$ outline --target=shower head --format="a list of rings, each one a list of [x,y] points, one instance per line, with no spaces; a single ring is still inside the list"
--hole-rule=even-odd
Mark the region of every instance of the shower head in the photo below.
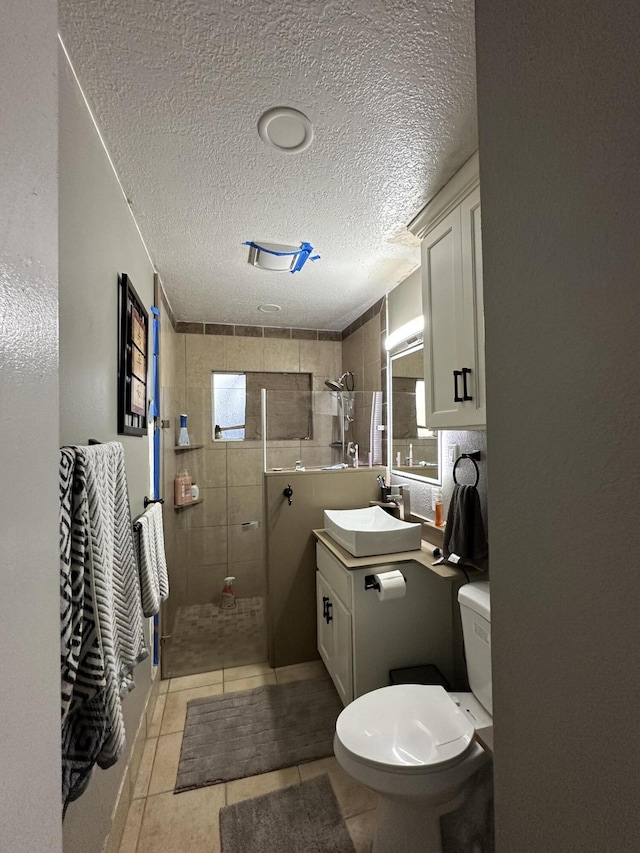
[[[330,389],[334,391],[341,391],[345,390],[350,391],[354,391],[354,375],[352,371],[347,371],[336,380],[325,380],[325,385]],[[350,383],[352,387],[348,387]],[[351,380],[349,383],[349,376]]]

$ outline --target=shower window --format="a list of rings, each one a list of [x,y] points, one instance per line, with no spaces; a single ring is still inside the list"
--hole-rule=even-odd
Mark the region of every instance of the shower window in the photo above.
[[[242,373],[212,373],[212,408],[213,436],[214,440],[243,440],[245,436],[246,406],[246,375]]]
[[[312,375],[308,373],[256,372],[233,373],[213,372],[212,377],[212,433],[214,440],[258,440],[262,439],[261,404],[260,392],[263,387],[268,391],[269,404],[267,408],[267,435],[270,440],[308,440],[313,437],[312,422]]]

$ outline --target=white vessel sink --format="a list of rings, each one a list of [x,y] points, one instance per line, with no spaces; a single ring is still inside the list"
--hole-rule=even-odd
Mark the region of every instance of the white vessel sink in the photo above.
[[[421,525],[402,521],[391,515],[378,506],[359,509],[345,510],[324,510],[324,527],[327,534],[352,555],[358,557],[390,554],[406,551],[419,550],[421,545]]]

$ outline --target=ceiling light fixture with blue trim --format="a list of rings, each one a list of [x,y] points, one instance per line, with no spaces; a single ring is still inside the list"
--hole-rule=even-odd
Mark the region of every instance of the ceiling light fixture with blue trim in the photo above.
[[[315,261],[321,258],[319,254],[312,255],[314,250],[311,244],[307,242],[302,242],[299,247],[286,245],[267,243],[259,243],[252,241],[247,241],[242,244],[249,246],[248,262],[261,269],[272,271],[289,271],[293,273],[300,271],[308,260]]]

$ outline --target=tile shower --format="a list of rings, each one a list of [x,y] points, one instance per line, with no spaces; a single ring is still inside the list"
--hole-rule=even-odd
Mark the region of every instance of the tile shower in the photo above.
[[[371,392],[385,387],[381,344],[386,326],[382,299],[341,333],[305,330],[195,323],[171,323],[168,304],[162,304],[161,358],[162,418],[170,423],[163,431],[162,479],[164,495],[172,495],[175,472],[186,467],[200,487],[201,504],[174,511],[169,500],[165,509],[165,532],[172,593],[162,612],[162,671],[165,678],[260,662],[267,659],[266,570],[264,563],[262,449],[260,442],[213,442],[211,424],[211,375],[213,370],[308,372],[313,374],[314,407],[325,416],[333,411],[324,381],[341,375],[345,369],[354,372],[356,384],[354,439],[363,448],[368,447]],[[324,418],[312,441],[269,442],[267,467],[291,467],[297,459],[307,466],[324,465],[339,461],[327,446],[333,438]],[[225,576],[234,575],[239,608],[229,613],[220,613],[217,604]],[[174,451],[179,413],[187,412],[191,442],[203,447],[179,454]],[[242,526],[251,521],[260,522],[257,527]]]

